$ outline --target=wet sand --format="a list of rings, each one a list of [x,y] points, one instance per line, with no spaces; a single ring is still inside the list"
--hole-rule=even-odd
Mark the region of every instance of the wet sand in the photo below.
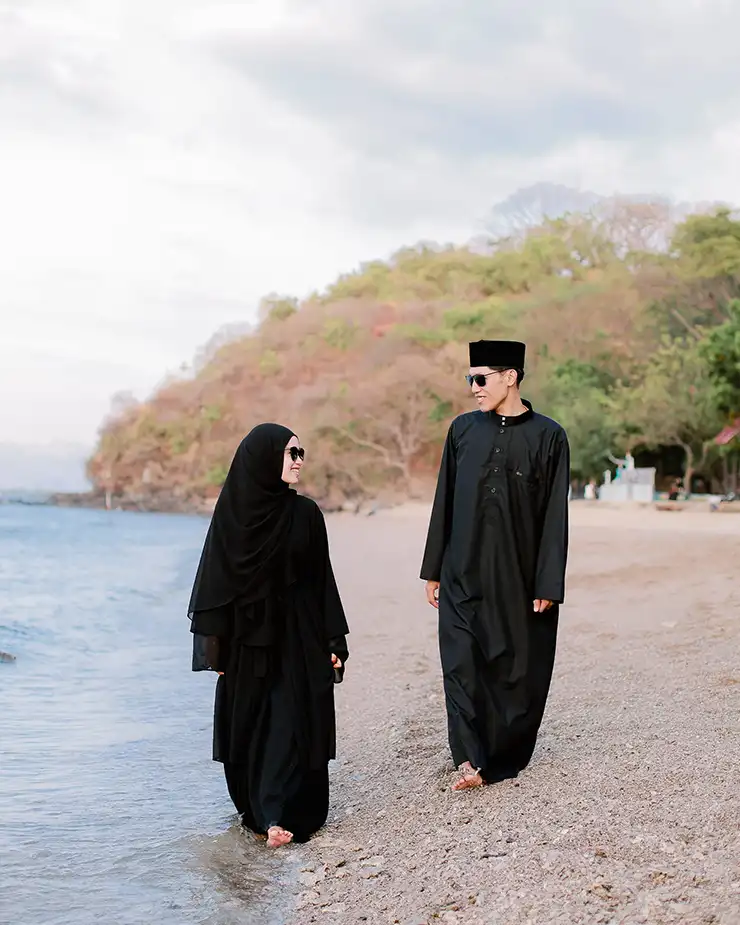
[[[332,808],[328,826],[308,845],[286,849],[285,863],[301,871],[285,924],[332,923],[458,923],[462,925],[577,925],[581,923],[740,924],[740,785],[740,516],[610,509],[579,503],[572,505],[572,533],[567,605],[561,614],[558,659],[550,698],[533,763],[517,780],[467,793],[453,794],[436,639],[436,614],[426,603],[417,577],[428,508],[409,506],[370,517],[334,516],[329,522],[333,559],[351,624],[351,657],[346,681],[338,691],[339,757],[332,770]]]

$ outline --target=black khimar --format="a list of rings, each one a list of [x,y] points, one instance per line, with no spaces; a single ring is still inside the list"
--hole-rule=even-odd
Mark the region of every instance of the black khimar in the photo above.
[[[290,580],[284,573],[285,561],[282,555],[289,533],[295,493],[282,478],[285,446],[295,434],[289,429],[273,422],[257,425],[243,440],[237,450],[215,507],[204,545],[189,604],[189,613],[214,609],[238,600],[254,601],[263,599]]]

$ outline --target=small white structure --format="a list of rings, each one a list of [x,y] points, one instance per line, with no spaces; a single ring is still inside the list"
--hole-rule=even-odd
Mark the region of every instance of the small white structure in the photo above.
[[[605,481],[599,492],[599,500],[614,502],[635,502],[650,503],[654,500],[655,492],[655,468],[641,468],[630,467],[619,469],[613,481]]]

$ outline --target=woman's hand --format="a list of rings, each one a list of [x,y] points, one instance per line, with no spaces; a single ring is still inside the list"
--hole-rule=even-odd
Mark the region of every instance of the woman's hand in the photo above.
[[[333,668],[337,669],[341,669],[343,667],[340,659],[336,655],[332,653],[331,657],[332,663]]]

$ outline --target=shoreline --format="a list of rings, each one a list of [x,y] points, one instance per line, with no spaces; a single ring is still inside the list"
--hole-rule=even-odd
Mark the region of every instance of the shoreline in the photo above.
[[[211,502],[180,498],[174,495],[130,496],[115,496],[108,498],[104,492],[91,491],[84,493],[70,493],[60,492],[51,494],[45,502],[46,506],[100,510],[124,511],[143,513],[175,513],[191,515],[211,515],[216,499]]]
[[[21,856],[20,871],[53,872],[56,858],[83,869],[82,916],[101,916],[119,896],[130,912],[133,899],[122,891],[144,878],[148,891],[137,909],[167,908],[174,887],[183,900],[173,912],[179,923],[213,912],[212,918],[277,925],[645,925],[732,925],[740,921],[737,767],[740,761],[738,641],[740,518],[710,516],[708,511],[672,513],[580,501],[571,505],[571,553],[552,688],[533,761],[517,779],[466,793],[450,793],[454,772],[450,759],[435,612],[428,606],[419,572],[430,505],[412,501],[364,518],[349,512],[327,518],[333,566],[350,626],[350,657],[344,682],[336,687],[337,757],[330,765],[331,794],[328,824],[307,843],[270,852],[237,825],[221,770],[211,763],[212,677],[193,690],[180,614],[169,615],[187,589],[183,552],[194,557],[205,524],[163,517],[157,524],[122,516],[7,513],[43,531],[49,518],[55,526],[47,540],[57,551],[60,537],[73,537],[57,567],[70,575],[70,619],[58,621],[55,605],[58,576],[48,575],[50,626],[65,623],[71,645],[83,638],[124,671],[111,677],[99,658],[95,686],[84,686],[85,704],[99,690],[100,720],[115,742],[121,707],[130,721],[149,723],[152,704],[180,702],[184,690],[188,708],[166,714],[167,755],[181,754],[169,742],[185,744],[189,762],[165,765],[141,748],[138,725],[124,767],[127,784],[110,788],[109,761],[94,766],[92,799],[112,799],[122,833],[113,850],[94,813],[80,848],[63,825],[50,832],[42,814],[32,852]],[[66,728],[57,718],[78,714],[79,680],[58,659],[59,639],[54,631],[40,651],[35,633],[17,651],[18,665],[0,665],[24,699],[37,688],[21,686],[41,654],[59,664],[66,684],[58,709],[41,710],[42,730],[52,725],[61,742]],[[56,792],[41,752],[34,779],[23,774],[31,796],[46,782],[50,812],[76,820],[75,787]],[[43,923],[69,892],[34,898],[32,882],[23,897],[29,925]],[[135,609],[152,659],[141,663],[139,631],[120,648],[110,636]],[[24,553],[16,577],[24,602],[37,567]],[[50,770],[75,784],[81,771],[74,752],[63,750],[66,763]],[[103,647],[77,618],[94,613]],[[139,798],[151,816],[143,842],[141,830]],[[101,549],[100,572],[85,552]],[[98,596],[88,599],[91,565]],[[55,686],[46,691],[47,705],[59,697]],[[131,684],[147,687],[143,700]]]
[[[211,516],[217,499],[185,499],[170,495],[115,497],[108,500],[103,492],[74,493],[70,492],[57,492],[36,500],[27,500],[19,496],[0,499],[0,503],[79,509],[122,511],[137,513],[157,513]],[[403,508],[407,505],[430,505],[432,500],[408,499],[393,502],[382,502],[376,499],[366,499],[341,503],[329,502],[306,494],[315,501],[325,514],[346,513],[369,516],[379,512]]]
[[[136,513],[157,513],[211,516],[217,499],[185,499],[170,495],[115,497],[107,501],[104,493],[92,491],[83,493],[62,492],[50,493],[47,497],[36,500],[23,499],[18,492],[18,497],[0,498],[0,503],[98,510],[126,511]],[[659,498],[649,502],[626,501],[622,502],[596,500],[590,501],[579,498],[571,498],[571,510],[575,504],[579,510],[637,512],[653,512],[682,514],[729,513],[740,513],[740,502],[715,502],[716,496],[707,496],[672,502]],[[313,498],[325,514],[348,514],[371,516],[378,513],[406,512],[421,508],[428,512],[432,499],[431,492],[428,499],[412,498],[400,499],[393,502],[381,502],[376,499],[367,499],[357,502],[331,503],[318,498]]]

